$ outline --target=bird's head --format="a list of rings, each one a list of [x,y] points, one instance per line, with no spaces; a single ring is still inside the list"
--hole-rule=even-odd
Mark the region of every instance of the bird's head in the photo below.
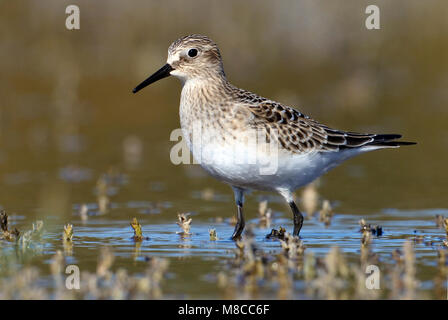
[[[175,41],[169,46],[168,53],[167,63],[152,75],[136,87],[133,91],[135,93],[147,86],[159,80],[172,75],[178,78],[184,83],[189,80],[198,79],[205,79],[224,76],[222,61],[220,52],[217,46],[212,40],[205,36],[193,34],[181,38]]]

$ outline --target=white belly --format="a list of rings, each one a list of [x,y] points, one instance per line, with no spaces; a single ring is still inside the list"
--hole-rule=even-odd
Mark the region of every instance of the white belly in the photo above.
[[[309,183],[343,161],[357,153],[348,151],[332,153],[325,153],[313,152],[301,155],[277,149],[266,152],[266,149],[257,149],[256,145],[232,141],[230,142],[214,142],[189,145],[195,159],[209,174],[220,180],[240,188],[271,191],[277,191],[281,189],[294,190]]]

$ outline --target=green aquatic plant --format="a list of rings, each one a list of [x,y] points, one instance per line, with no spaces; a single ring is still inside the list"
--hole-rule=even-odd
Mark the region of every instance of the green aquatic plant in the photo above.
[[[137,219],[137,218],[134,217],[130,224],[132,228],[134,231],[133,240],[137,242],[140,242],[144,240],[143,234],[142,233],[142,229],[140,224]]]
[[[71,224],[66,224],[68,225],[64,225],[64,228],[62,236],[63,243],[64,253],[66,256],[71,256],[73,253],[73,240],[72,242],[73,236],[73,225]]]
[[[65,227],[64,228],[62,236],[64,242],[71,242],[73,237],[73,225],[71,224],[67,224],[63,226]]]
[[[216,229],[210,229],[209,232],[209,236],[211,241],[215,241],[218,240]]]

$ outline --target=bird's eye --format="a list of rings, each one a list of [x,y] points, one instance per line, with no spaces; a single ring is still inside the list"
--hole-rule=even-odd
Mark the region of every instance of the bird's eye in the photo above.
[[[193,48],[194,49],[190,49],[188,52],[188,56],[190,57],[194,57],[197,56],[198,52],[198,50]]]

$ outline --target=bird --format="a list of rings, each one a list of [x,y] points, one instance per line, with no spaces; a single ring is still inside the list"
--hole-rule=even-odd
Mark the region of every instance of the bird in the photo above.
[[[255,190],[276,192],[282,196],[291,208],[294,225],[292,235],[299,238],[303,223],[303,216],[294,199],[294,191],[308,184],[349,158],[369,151],[415,144],[415,142],[397,141],[402,136],[398,134],[376,134],[349,132],[331,128],[315,120],[296,109],[232,85],[227,79],[224,69],[221,53],[216,43],[206,36],[197,34],[192,34],[177,39],[169,46],[166,64],[133,89],[133,94],[161,79],[171,76],[178,78],[182,83],[179,111],[182,134],[195,160],[213,177],[231,186],[234,194],[237,221],[231,239],[236,240],[240,239],[245,226],[243,210],[245,195],[248,191]]]

